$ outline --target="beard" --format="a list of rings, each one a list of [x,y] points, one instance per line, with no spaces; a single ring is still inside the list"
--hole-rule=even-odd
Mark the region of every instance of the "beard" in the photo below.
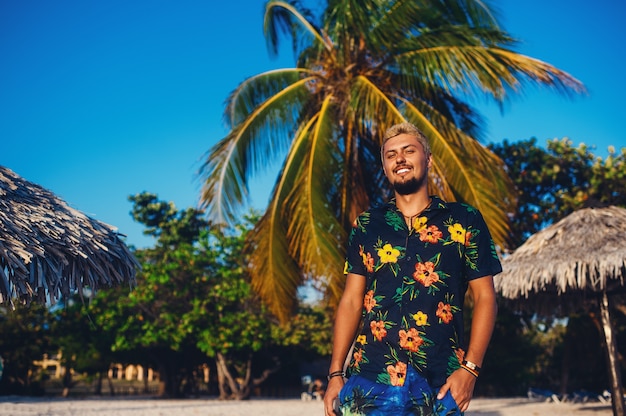
[[[394,191],[400,195],[409,195],[417,192],[421,187],[426,185],[426,181],[427,175],[422,175],[421,177],[417,178],[414,177],[406,181],[402,182],[395,181],[392,185]]]

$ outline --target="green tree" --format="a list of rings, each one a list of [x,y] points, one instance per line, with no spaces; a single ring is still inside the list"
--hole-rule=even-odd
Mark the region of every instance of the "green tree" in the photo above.
[[[232,220],[248,194],[248,181],[267,166],[282,160],[282,166],[266,212],[250,237],[255,250],[251,258],[252,283],[274,313],[284,320],[294,310],[297,287],[306,279],[319,279],[331,303],[340,298],[345,241],[352,221],[361,210],[390,196],[379,164],[379,149],[382,132],[391,125],[406,120],[416,124],[431,139],[434,162],[430,183],[432,191],[449,200],[463,200],[481,209],[497,242],[504,245],[507,235],[507,216],[516,198],[501,160],[479,143],[482,119],[466,100],[484,94],[501,103],[528,82],[546,85],[566,93],[583,91],[582,85],[571,76],[547,63],[513,52],[514,40],[500,28],[494,14],[483,2],[473,0],[419,1],[330,0],[318,17],[297,2],[270,0],[266,5],[264,28],[271,51],[277,52],[280,32],[291,35],[297,60],[295,68],[273,70],[251,77],[240,84],[228,98],[225,118],[231,131],[211,149],[200,173],[204,181],[201,198],[210,218],[217,221]]]
[[[155,237],[157,242],[154,247],[138,251],[137,256],[142,264],[142,271],[137,275],[138,285],[131,293],[124,294],[118,290],[107,292],[119,294],[110,300],[105,313],[98,313],[97,318],[105,330],[116,332],[115,349],[126,351],[143,351],[145,356],[152,356],[163,382],[162,395],[180,396],[193,386],[193,366],[209,358],[215,360],[220,397],[224,399],[246,399],[253,389],[281,367],[281,348],[295,345],[296,341],[289,337],[290,328],[282,330],[262,305],[258,296],[251,288],[248,270],[250,254],[243,249],[246,236],[259,217],[252,212],[231,228],[214,226],[202,219],[202,213],[194,208],[178,211],[172,203],[158,200],[156,195],[144,193],[130,198],[134,203],[132,212],[135,219],[146,225],[145,233]],[[319,334],[315,333],[310,339],[319,340]],[[268,358],[263,363],[259,357]]]
[[[104,312],[101,307],[105,303],[101,301],[111,294],[103,294],[94,299],[86,296],[75,295],[58,308],[54,308],[50,329],[53,338],[61,353],[60,361],[62,366],[66,369],[63,375],[63,397],[69,396],[71,388],[77,383],[73,380],[73,372],[86,375],[86,379],[95,379],[94,394],[102,395],[102,382],[112,362],[119,362],[123,360],[123,355],[114,353],[111,348],[115,340],[115,333],[109,325],[108,331],[95,323],[95,317]],[[112,396],[115,390],[111,382],[109,385]]]
[[[44,354],[56,352],[50,333],[50,325],[51,315],[45,306],[33,303],[26,305],[17,302],[13,311],[4,307],[0,308],[0,356],[3,360],[3,373],[0,382],[0,394],[17,394],[38,395],[43,394],[43,382],[44,372],[35,371],[34,361],[42,359]]]
[[[507,140],[489,147],[503,160],[518,192],[518,205],[512,216],[510,233],[511,249],[521,245],[528,237],[549,225],[558,221],[577,209],[588,207],[597,207],[613,205],[626,207],[626,146],[617,154],[614,148],[610,147],[606,158],[596,157],[591,153],[592,148],[584,144],[574,147],[572,141],[567,139],[549,140],[545,149],[537,145],[537,139],[533,138],[512,143]]]
[[[143,233],[156,238],[156,246],[136,251],[136,255],[143,268],[137,275],[137,287],[131,291],[116,289],[100,292],[96,298],[99,303],[93,306],[103,309],[103,313],[94,314],[94,318],[103,330],[115,333],[114,351],[141,352],[139,364],[153,366],[158,370],[160,378],[159,395],[173,397],[185,395],[185,389],[193,386],[193,369],[207,360],[206,356],[197,348],[193,327],[187,318],[194,302],[203,295],[202,286],[197,285],[198,276],[204,275],[214,262],[213,252],[197,251],[197,242],[208,225],[201,211],[190,208],[178,211],[173,203],[159,200],[155,194],[143,193],[128,198],[133,202],[132,216],[137,221],[147,226]]]

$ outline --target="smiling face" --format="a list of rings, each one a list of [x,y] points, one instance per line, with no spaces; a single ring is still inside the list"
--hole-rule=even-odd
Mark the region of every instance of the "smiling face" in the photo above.
[[[431,163],[431,156],[427,155],[421,143],[415,135],[403,133],[391,138],[385,142],[382,154],[384,173],[396,192],[401,195],[406,195],[416,193],[422,188],[426,189],[427,185],[428,169]]]

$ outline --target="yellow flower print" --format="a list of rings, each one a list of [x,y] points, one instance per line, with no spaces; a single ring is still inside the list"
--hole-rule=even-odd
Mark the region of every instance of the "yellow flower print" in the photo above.
[[[465,245],[466,239],[466,231],[462,226],[461,224],[457,223],[453,224],[455,225],[448,226],[448,232],[450,233],[452,241]]]
[[[427,225],[428,218],[424,216],[413,219],[413,224],[412,224],[415,231],[418,232],[422,231],[422,230],[426,229]]]
[[[393,248],[391,244],[387,243],[381,248],[377,249],[377,253],[382,263],[396,263],[397,259],[401,252],[397,249]]]
[[[362,334],[357,337],[356,342],[361,345],[363,345],[367,344],[366,337],[367,336]]]
[[[429,316],[421,311],[418,311],[418,312],[412,315],[412,316],[415,321],[417,326],[422,326],[427,325],[428,317]]]

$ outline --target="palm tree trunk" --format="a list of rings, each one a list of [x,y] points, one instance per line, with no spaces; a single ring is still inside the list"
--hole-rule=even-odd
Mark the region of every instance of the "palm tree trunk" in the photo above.
[[[606,341],[606,348],[611,386],[612,406],[614,416],[620,416],[626,414],[625,412],[622,385],[620,374],[620,366],[617,357],[617,351],[616,340],[614,334],[614,329],[610,319],[609,301],[608,294],[604,290],[600,302],[601,316],[603,329]]]

